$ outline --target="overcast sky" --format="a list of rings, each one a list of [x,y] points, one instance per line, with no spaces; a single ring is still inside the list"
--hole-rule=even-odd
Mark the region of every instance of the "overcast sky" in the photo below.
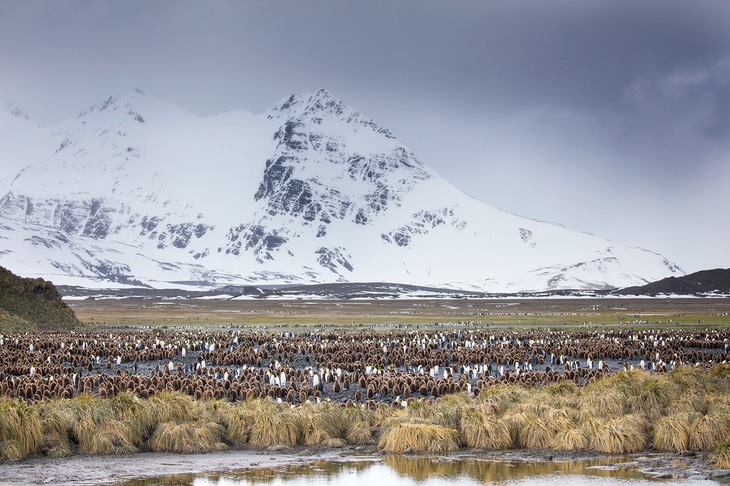
[[[63,1],[0,0],[0,100],[13,101],[39,123],[48,126],[106,98],[138,88],[202,115],[243,108],[258,113],[292,93],[307,93],[323,87],[388,128],[424,162],[463,191],[504,210],[661,252],[689,271],[730,266],[730,3],[726,0],[576,0],[490,1],[486,0],[252,1]]]

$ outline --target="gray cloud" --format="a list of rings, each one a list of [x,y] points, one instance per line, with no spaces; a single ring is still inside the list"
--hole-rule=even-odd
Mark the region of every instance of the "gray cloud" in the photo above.
[[[12,99],[40,123],[53,123],[109,96],[137,87],[203,115],[242,107],[259,113],[290,93],[326,88],[388,127],[425,162],[467,192],[495,206],[667,253],[691,270],[707,266],[730,266],[727,253],[719,241],[730,236],[716,221],[727,220],[730,198],[724,188],[730,180],[730,11],[725,0],[617,0],[590,3],[583,0],[479,1],[378,0],[367,2],[332,0],[259,2],[255,1],[26,1],[0,0],[0,98]]]

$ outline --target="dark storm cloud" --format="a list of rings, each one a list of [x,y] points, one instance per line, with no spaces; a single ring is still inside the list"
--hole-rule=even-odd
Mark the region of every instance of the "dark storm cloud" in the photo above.
[[[661,226],[691,225],[691,231],[730,237],[713,226],[730,202],[722,185],[730,175],[730,6],[726,0],[583,0],[481,1],[474,0],[272,1],[0,1],[0,97],[12,99],[42,123],[55,122],[109,96],[137,87],[203,115],[242,107],[259,113],[287,95],[324,87],[389,128],[423,160],[462,189],[497,207],[665,251],[680,260],[701,245],[677,239],[669,246],[667,233],[642,231],[641,221],[661,221]]]

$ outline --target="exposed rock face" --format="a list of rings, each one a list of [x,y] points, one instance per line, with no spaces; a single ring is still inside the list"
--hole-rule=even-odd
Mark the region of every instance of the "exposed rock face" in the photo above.
[[[71,309],[62,301],[61,296],[51,282],[41,279],[20,278],[4,268],[0,266],[0,328],[4,330],[13,329],[35,329],[42,330],[69,329],[78,327],[80,323]]]

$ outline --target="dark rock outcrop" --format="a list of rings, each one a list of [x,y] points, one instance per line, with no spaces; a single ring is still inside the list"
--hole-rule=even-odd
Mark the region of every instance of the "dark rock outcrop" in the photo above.
[[[670,277],[641,286],[631,287],[617,290],[614,293],[622,295],[647,295],[670,294],[687,295],[710,294],[730,294],[730,269],[711,269],[697,272],[679,277]]]

